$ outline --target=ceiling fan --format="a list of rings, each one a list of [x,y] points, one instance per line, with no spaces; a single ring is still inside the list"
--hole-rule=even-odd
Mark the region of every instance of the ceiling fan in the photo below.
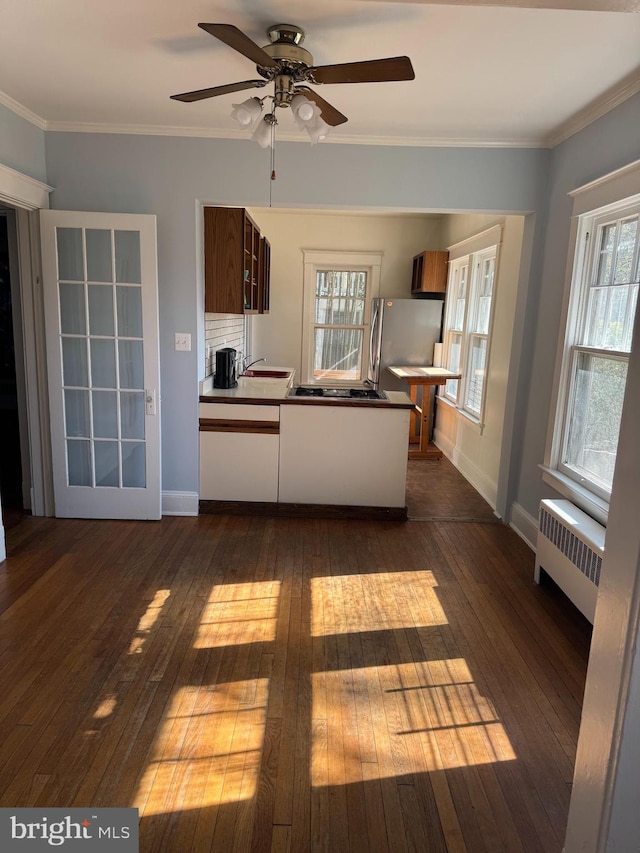
[[[173,95],[172,99],[185,102],[191,102],[248,89],[264,87],[270,82],[274,83],[273,107],[290,107],[295,96],[302,95],[315,104],[327,125],[336,126],[346,122],[347,118],[307,85],[397,81],[414,79],[415,75],[410,59],[405,56],[329,65],[314,66],[312,54],[300,46],[305,37],[304,31],[297,25],[277,24],[270,27],[267,31],[270,43],[262,48],[233,24],[199,23],[199,27],[256,63],[257,71],[263,79],[250,80]]]

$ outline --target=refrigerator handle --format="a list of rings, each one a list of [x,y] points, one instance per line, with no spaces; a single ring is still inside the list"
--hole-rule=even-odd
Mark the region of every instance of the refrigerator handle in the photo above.
[[[372,300],[372,310],[368,373],[367,378],[376,388],[380,380],[381,336],[383,307],[383,300],[379,299]]]

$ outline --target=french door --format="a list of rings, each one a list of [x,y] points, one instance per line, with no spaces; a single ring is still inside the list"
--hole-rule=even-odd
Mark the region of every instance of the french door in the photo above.
[[[158,324],[156,216],[43,210],[41,214],[41,238],[55,511],[57,517],[155,519],[161,516]]]

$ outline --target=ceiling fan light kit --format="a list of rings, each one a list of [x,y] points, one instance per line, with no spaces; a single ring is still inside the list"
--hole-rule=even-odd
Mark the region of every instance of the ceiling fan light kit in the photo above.
[[[262,111],[263,107],[261,99],[256,97],[252,97],[239,104],[233,104],[231,115],[238,123],[242,128],[253,131],[262,117]]]

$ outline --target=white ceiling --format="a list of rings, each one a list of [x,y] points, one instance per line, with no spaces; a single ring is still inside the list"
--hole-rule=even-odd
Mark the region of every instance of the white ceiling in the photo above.
[[[232,104],[254,94],[265,95],[269,89],[252,90],[192,103],[170,101],[169,95],[257,77],[253,63],[197,27],[198,22],[232,23],[261,45],[267,44],[266,26],[282,22],[300,24],[307,34],[304,45],[313,55],[315,64],[340,63],[407,54],[417,72],[415,81],[318,86],[319,93],[350,119],[332,131],[330,141],[417,144],[481,144],[548,145],[557,142],[640,89],[640,0],[504,0],[491,3],[361,0],[137,0],[2,0],[2,27],[0,31],[0,101],[48,129],[164,133],[234,137],[241,135],[230,115]],[[279,110],[279,138],[301,139],[290,116]]]

